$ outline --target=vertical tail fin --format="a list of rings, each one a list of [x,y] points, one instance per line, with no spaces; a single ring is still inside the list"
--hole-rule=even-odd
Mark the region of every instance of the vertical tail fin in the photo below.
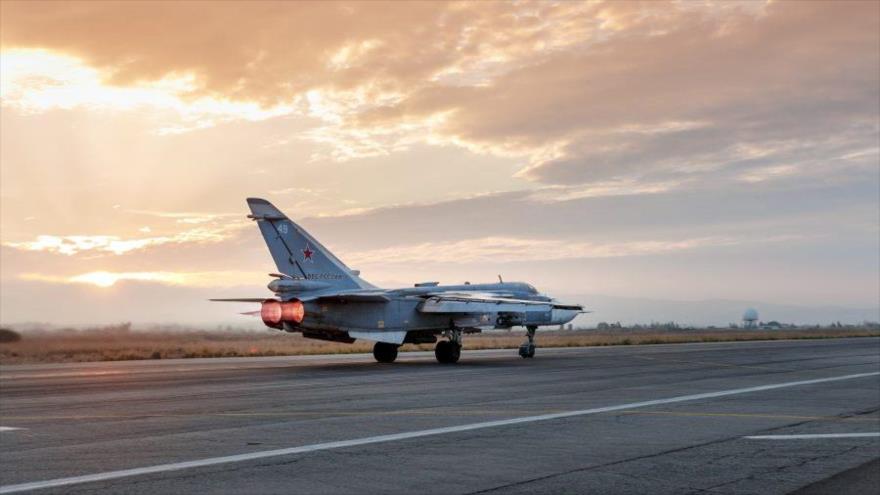
[[[337,289],[373,288],[373,286],[359,277],[357,272],[350,269],[305,230],[287,217],[267,200],[256,198],[248,198],[247,202],[252,214],[248,216],[257,222],[266,243],[279,271],[290,276],[325,282]]]

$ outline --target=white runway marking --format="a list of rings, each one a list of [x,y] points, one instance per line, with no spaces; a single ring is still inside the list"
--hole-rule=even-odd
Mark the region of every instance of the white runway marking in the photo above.
[[[24,428],[0,426],[0,432],[8,431],[21,430]]]
[[[806,439],[848,438],[880,437],[880,432],[869,432],[865,433],[847,433],[825,434],[802,434],[780,435],[768,435],[748,436],[744,437],[748,439],[773,440]]]
[[[817,379],[781,383],[711,392],[644,401],[589,409],[515,418],[415,431],[323,443],[287,448],[158,465],[100,473],[4,486],[0,486],[0,494],[15,493],[46,488],[58,487],[144,475],[160,473],[282,456],[389,442],[450,433],[454,433],[520,424],[596,414],[666,404],[694,401],[799,386],[841,381],[880,375],[880,371]]]

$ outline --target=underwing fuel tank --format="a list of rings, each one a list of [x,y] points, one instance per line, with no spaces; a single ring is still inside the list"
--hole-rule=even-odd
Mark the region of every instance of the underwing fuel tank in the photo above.
[[[331,286],[329,283],[319,281],[302,279],[277,279],[271,281],[267,287],[272,291],[276,293],[299,292],[313,291],[327,288]]]
[[[548,311],[528,311],[519,313],[509,312],[499,313],[496,323],[495,328],[509,328],[515,326],[540,325],[559,325],[571,322],[581,312],[581,308],[569,307],[556,307]]]
[[[510,328],[514,326],[520,326],[524,325],[524,315],[521,313],[500,313],[496,321],[496,325],[495,328]]]

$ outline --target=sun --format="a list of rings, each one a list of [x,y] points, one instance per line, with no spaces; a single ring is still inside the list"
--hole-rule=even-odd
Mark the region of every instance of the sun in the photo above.
[[[75,282],[92,284],[93,285],[104,288],[110,287],[114,285],[122,278],[118,274],[102,271],[92,272],[84,274],[71,278],[71,281]]]

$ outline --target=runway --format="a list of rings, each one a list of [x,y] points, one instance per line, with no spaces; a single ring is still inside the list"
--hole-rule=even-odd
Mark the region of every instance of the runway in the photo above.
[[[368,355],[172,360],[5,366],[0,371],[0,493],[510,493],[716,493],[720,494],[862,492],[880,483],[876,470],[880,447],[880,338],[542,349],[534,360],[522,360],[514,350],[464,352],[459,365],[437,365],[431,353],[403,353],[395,365],[379,365]]]

